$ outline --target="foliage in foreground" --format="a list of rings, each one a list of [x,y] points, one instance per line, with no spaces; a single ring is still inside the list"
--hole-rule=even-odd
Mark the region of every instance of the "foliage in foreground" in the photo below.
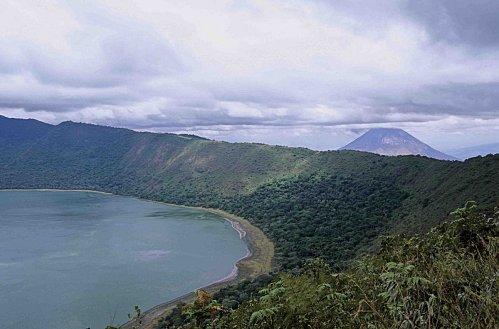
[[[299,274],[282,273],[273,282],[259,292],[259,296],[242,304],[234,310],[225,307],[216,300],[205,296],[192,304],[184,306],[162,321],[160,328],[184,327],[189,328],[410,328],[496,328],[499,320],[498,262],[498,232],[499,210],[489,218],[477,212],[475,203],[470,202],[453,213],[455,219],[432,229],[428,234],[410,237],[392,236],[383,241],[381,250],[375,255],[363,258],[342,273],[334,273],[326,263],[319,259],[309,261]]]

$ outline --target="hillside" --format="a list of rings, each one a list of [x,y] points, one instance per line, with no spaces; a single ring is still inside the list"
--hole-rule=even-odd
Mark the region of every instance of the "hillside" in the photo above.
[[[276,263],[285,268],[297,267],[307,258],[321,256],[339,269],[353,257],[368,249],[380,235],[393,230],[415,232],[427,229],[442,221],[450,211],[467,200],[475,200],[486,210],[498,205],[499,167],[499,156],[490,156],[459,162],[439,161],[419,156],[389,157],[354,151],[338,151],[320,152],[303,149],[244,143],[227,143],[171,134],[157,134],[78,123],[66,122],[53,126],[36,121],[1,118],[0,124],[0,188],[37,188],[92,189],[174,203],[219,208],[246,218],[263,230],[276,243]]]
[[[389,128],[375,128],[369,130],[365,133],[347,145],[341,148],[343,150],[354,150],[374,153],[384,155],[389,155],[393,156],[400,155],[421,155],[442,160],[457,160],[457,159],[439,151],[422,142],[413,136],[401,129]]]
[[[377,250],[382,235],[401,232],[416,233],[423,232],[447,219],[451,211],[468,200],[477,200],[480,210],[490,214],[494,206],[499,206],[499,155],[473,158],[463,162],[437,160],[419,156],[391,157],[356,151],[337,151],[321,152],[300,148],[279,147],[260,144],[216,142],[192,136],[168,134],[157,134],[71,122],[49,125],[33,120],[19,120],[0,117],[0,188],[36,188],[91,189],[180,204],[218,208],[243,217],[260,228],[275,244],[275,264],[277,268],[298,271],[312,258],[320,257],[335,271],[346,269],[353,259],[365,252]],[[245,282],[219,293],[218,298],[226,301],[231,308],[247,302],[270,278],[264,278],[251,282]]]
[[[393,229],[417,232],[435,225],[450,211],[468,199],[478,200],[485,208],[496,205],[499,199],[497,194],[499,163],[499,156],[471,159],[463,163],[438,161],[417,156],[399,157],[385,157],[361,152],[347,151],[318,152],[305,149],[270,146],[258,144],[232,144],[170,134],[156,134],[77,123],[67,122],[54,126],[30,120],[4,119],[0,121],[1,141],[0,188],[34,188],[93,189],[175,203],[220,208],[247,218],[262,229],[276,242],[278,264],[289,268],[299,265],[305,258],[321,256],[338,266],[366,248],[382,233]]]
[[[427,234],[410,237],[392,236],[384,239],[380,251],[373,255],[362,258],[343,272],[333,272],[329,265],[318,259],[307,262],[301,271],[294,273],[281,273],[262,289],[255,291],[245,290],[251,297],[232,310],[229,306],[237,301],[233,299],[220,299],[224,294],[200,296],[194,303],[174,309],[171,314],[160,321],[159,328],[314,328],[496,328],[499,321],[499,292],[496,278],[498,269],[497,258],[499,237],[498,230],[499,217],[497,212],[491,217],[478,213],[475,204],[467,203],[465,207],[454,211],[453,220],[437,227]]]

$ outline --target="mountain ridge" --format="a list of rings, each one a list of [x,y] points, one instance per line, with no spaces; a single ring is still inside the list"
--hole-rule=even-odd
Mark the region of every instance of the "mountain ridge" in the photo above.
[[[499,156],[475,158],[462,162],[437,160],[419,156],[388,157],[357,151],[315,151],[306,149],[247,143],[232,143],[184,137],[173,134],[160,134],[94,125],[69,123],[62,125],[39,125],[30,121],[12,119],[0,121],[0,189],[23,188],[85,189],[95,190],[171,203],[222,209],[245,218],[264,232],[276,244],[276,263],[285,268],[294,268],[310,257],[321,257],[339,267],[370,248],[381,235],[391,231],[412,232],[424,231],[439,223],[454,209],[468,200],[476,200],[485,210],[498,205],[498,187]],[[31,132],[33,127],[43,127],[35,133]]]

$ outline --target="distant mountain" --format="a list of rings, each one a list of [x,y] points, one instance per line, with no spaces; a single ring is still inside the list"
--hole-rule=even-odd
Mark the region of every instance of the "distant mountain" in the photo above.
[[[480,156],[484,156],[490,154],[499,154],[499,143],[492,143],[490,144],[486,144],[469,147],[449,150],[448,153],[460,159],[464,160],[473,157]]]
[[[451,156],[434,149],[403,130],[395,128],[375,128],[368,131],[339,150],[355,150],[393,156],[400,155],[421,155],[442,160],[458,160]]]

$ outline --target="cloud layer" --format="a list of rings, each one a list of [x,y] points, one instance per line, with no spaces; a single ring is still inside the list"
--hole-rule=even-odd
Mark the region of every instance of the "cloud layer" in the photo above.
[[[186,131],[217,139],[296,145],[325,149],[341,146],[362,129],[372,126],[397,126],[405,128],[434,145],[445,148],[491,141],[499,138],[499,6],[497,1],[430,0],[426,1],[309,1],[305,0],[173,1],[153,0],[131,1],[36,1],[8,0],[3,2],[0,17],[0,114],[23,117],[32,117],[56,123],[65,120],[82,121],[156,131]]]

